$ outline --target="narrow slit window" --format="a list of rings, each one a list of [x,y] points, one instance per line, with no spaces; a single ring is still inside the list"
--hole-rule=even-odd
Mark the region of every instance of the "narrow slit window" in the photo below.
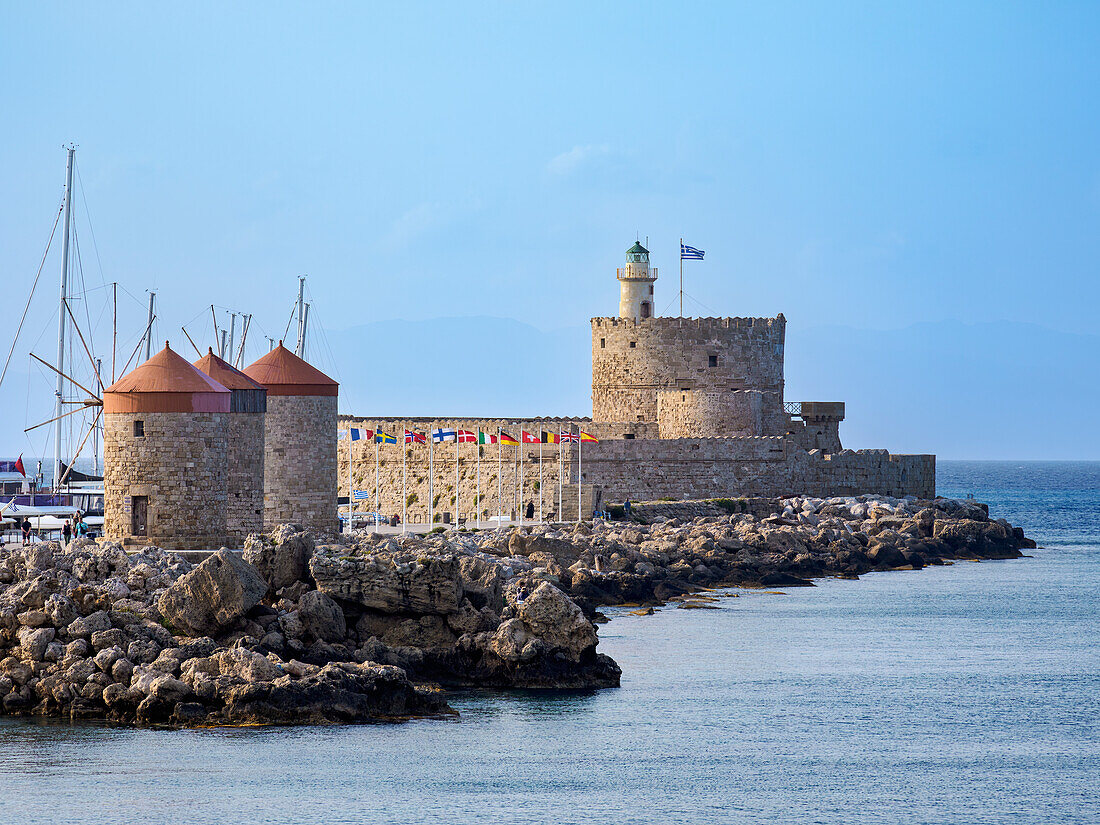
[[[138,438],[144,437],[145,433],[144,424],[144,420],[134,420],[133,425],[133,437]]]

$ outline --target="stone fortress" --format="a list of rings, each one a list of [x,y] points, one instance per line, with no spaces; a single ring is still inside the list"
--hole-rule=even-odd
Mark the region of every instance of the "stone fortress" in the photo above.
[[[521,432],[581,430],[599,438],[601,443],[563,444],[560,474],[558,445],[542,445],[541,471],[538,444],[515,447],[451,443],[434,445],[431,507],[438,522],[444,513],[471,521],[500,513],[515,518],[530,504],[545,517],[576,519],[578,487],[584,516],[613,502],[642,500],[877,494],[931,498],[935,493],[935,457],[931,455],[894,455],[885,450],[844,450],[838,428],[845,415],[844,402],[784,402],[785,318],[698,318],[654,317],[654,286],[659,274],[641,243],[634,243],[617,275],[620,286],[619,317],[592,318],[592,418],[475,419],[340,416],[340,427],[376,428],[401,440],[405,428],[424,433],[441,426],[496,434],[499,428],[518,439]],[[341,495],[347,495],[351,451],[353,487],[370,495],[361,509],[373,510],[376,479],[381,513],[405,513],[410,522],[428,518],[428,446],[420,445],[379,446],[365,441],[345,441],[339,449]],[[475,502],[480,453],[480,498]]]
[[[663,318],[652,315],[657,269],[651,269],[648,250],[636,242],[619,272],[620,316],[592,319],[592,418],[499,419],[337,417],[338,384],[280,344],[241,372],[210,352],[192,366],[168,346],[105,390],[105,535],[128,545],[152,544],[178,550],[241,546],[246,535],[294,521],[319,534],[338,532],[337,492],[364,491],[359,509],[401,515],[410,522],[486,519],[497,514],[516,520],[529,508],[542,519],[575,519],[620,501],[876,494],[930,498],[935,495],[935,456],[842,449],[839,432],[843,402],[784,402],[784,318]],[[426,433],[438,427],[492,433],[588,432],[600,442],[509,446],[448,443],[430,446],[402,444],[405,429]],[[398,439],[396,446],[337,439],[338,427],[380,430]]]

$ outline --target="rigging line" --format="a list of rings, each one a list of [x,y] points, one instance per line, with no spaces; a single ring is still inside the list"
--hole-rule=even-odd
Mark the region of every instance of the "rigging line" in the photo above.
[[[85,190],[80,173],[79,164],[74,156],[74,166],[76,170],[79,185],[85,210],[86,217],[89,222],[89,231],[91,236],[103,287],[105,288],[106,284],[99,252],[95,236],[90,213],[86,200]]]
[[[6,374],[25,319],[36,287],[43,269],[50,246],[63,210],[63,204],[59,209],[37,272],[14,338],[5,362],[3,370],[0,374],[0,385],[1,387]]]
[[[81,286],[81,300],[83,304],[90,335],[93,333],[89,311],[88,313],[87,289],[82,266],[82,261],[76,225],[74,221],[72,227],[73,233],[74,245],[76,249],[77,267],[79,274]],[[70,353],[71,355],[73,345],[70,339]],[[75,326],[76,321],[74,316],[73,321]],[[72,317],[72,313],[70,309],[70,317]]]
[[[701,307],[709,312],[714,312],[714,310],[689,294],[684,291],[684,295],[689,298]]]

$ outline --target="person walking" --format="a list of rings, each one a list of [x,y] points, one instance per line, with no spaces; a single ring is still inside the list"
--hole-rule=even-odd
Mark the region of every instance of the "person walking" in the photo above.
[[[525,517],[526,520],[532,520],[534,516],[534,504],[533,500],[529,500],[526,508]]]
[[[31,529],[31,522],[25,517],[21,525],[22,537],[22,544],[25,546],[30,543]]]
[[[87,533],[88,527],[87,523],[84,520],[82,514],[77,518],[79,519],[76,525],[76,529],[77,537],[81,538],[85,538]]]
[[[72,536],[72,524],[70,519],[67,519],[64,523],[62,530],[64,544],[67,545],[70,543]]]

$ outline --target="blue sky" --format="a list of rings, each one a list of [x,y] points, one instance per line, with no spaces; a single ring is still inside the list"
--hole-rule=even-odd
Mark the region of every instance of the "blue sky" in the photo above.
[[[61,197],[65,140],[79,143],[81,259],[86,286],[119,281],[127,291],[124,338],[140,325],[142,291],[158,291],[158,334],[184,346],[181,323],[211,344],[208,304],[255,313],[255,358],[265,335],[281,335],[300,274],[307,273],[317,321],[334,331],[369,322],[487,315],[524,320],[543,330],[572,327],[617,310],[616,268],[635,236],[648,237],[658,268],[657,309],[675,315],[678,238],[707,250],[707,260],[687,269],[688,312],[705,315],[786,315],[790,325],[889,330],[925,322],[1027,322],[1065,333],[1094,334],[1100,302],[1100,48],[1100,6],[1088,3],[710,3],[264,4],[3,3],[0,30],[0,274],[8,304],[22,305]],[[495,352],[465,351],[462,340],[439,340],[441,366],[507,361],[507,341]],[[28,323],[32,342],[49,341],[53,300],[37,300]],[[88,302],[96,340],[105,341],[103,305]],[[57,260],[50,259],[42,289],[55,292]]]

